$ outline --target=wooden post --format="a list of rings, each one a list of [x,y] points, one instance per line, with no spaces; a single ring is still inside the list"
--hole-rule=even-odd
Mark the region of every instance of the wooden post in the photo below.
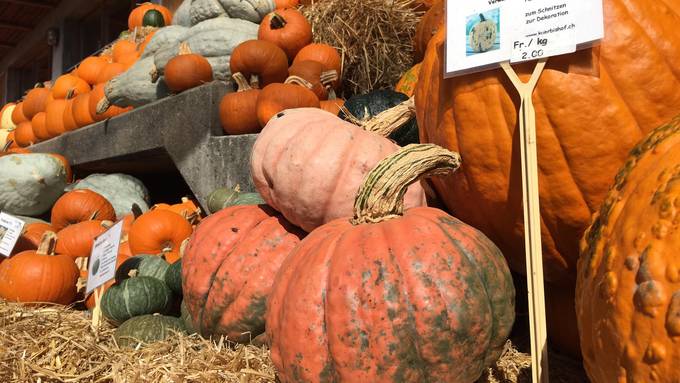
[[[539,383],[549,382],[548,369],[547,339],[544,290],[541,233],[537,155],[535,110],[533,105],[532,94],[547,62],[547,58],[539,60],[530,79],[527,83],[522,82],[508,62],[500,64],[520,95],[521,103],[518,116],[519,122],[522,172],[523,200],[525,245],[531,344],[532,372],[532,382]]]

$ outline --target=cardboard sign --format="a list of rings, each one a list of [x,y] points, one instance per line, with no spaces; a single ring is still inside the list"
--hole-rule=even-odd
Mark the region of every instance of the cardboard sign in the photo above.
[[[25,222],[9,214],[2,212],[0,215],[0,254],[6,257],[9,257],[17,242],[22,233]]]
[[[115,277],[116,265],[121,237],[123,221],[121,220],[99,236],[94,241],[91,254],[89,259],[88,274],[86,289],[86,295],[95,289]]]
[[[499,63],[508,61],[515,62],[531,60],[573,52],[577,49],[590,46],[604,36],[602,4],[601,0],[471,0],[461,1],[446,0],[447,29],[445,77],[449,77],[474,72],[497,68]]]

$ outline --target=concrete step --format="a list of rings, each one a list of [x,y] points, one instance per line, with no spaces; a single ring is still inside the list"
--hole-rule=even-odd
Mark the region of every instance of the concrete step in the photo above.
[[[218,114],[219,101],[228,90],[223,83],[213,82],[158,101],[136,109],[123,115],[82,128],[29,147],[33,152],[56,152],[66,156],[77,174],[100,172],[105,173],[121,172],[136,175],[170,174],[178,171],[183,180],[167,179],[167,188],[184,181],[205,210],[208,195],[218,187],[240,184],[243,190],[254,190],[249,165],[251,150],[257,135],[225,136],[220,125]]]

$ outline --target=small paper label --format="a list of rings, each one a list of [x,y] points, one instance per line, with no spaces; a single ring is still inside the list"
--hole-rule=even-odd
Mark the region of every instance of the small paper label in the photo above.
[[[2,212],[0,215],[0,254],[6,257],[9,257],[17,242],[22,233],[25,222],[9,214]]]
[[[531,60],[574,52],[577,49],[587,47],[604,37],[602,0],[447,0],[446,8],[447,24],[446,59],[445,73],[447,77],[496,68],[499,63],[508,61],[515,62]]]
[[[109,229],[94,240],[91,254],[89,259],[88,274],[86,289],[86,295],[95,289],[115,277],[116,265],[121,237],[123,221],[119,221]]]

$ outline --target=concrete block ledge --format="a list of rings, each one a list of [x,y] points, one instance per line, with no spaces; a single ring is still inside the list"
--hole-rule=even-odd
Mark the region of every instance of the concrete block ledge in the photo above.
[[[257,135],[224,136],[219,122],[218,109],[219,102],[228,89],[223,83],[213,82],[138,108],[123,115],[82,128],[29,147],[33,152],[56,152],[66,156],[74,169],[91,167],[103,172],[117,172],[123,169],[143,169],[148,172],[174,165],[205,210],[208,195],[216,188],[228,185],[240,184],[244,190],[253,190],[249,164],[251,151]],[[167,161],[168,156],[173,164]]]

